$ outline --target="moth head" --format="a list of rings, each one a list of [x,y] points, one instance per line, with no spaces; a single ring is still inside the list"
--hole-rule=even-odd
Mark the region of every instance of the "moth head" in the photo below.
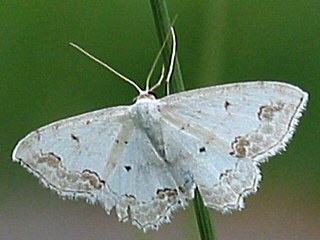
[[[134,103],[140,100],[156,100],[156,96],[154,92],[149,91],[147,92],[141,92],[138,96],[133,99],[133,101]]]

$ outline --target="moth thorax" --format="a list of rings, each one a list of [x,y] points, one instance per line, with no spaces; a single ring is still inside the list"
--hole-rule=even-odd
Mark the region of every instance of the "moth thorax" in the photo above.
[[[155,99],[153,95],[149,95],[152,97],[148,98],[139,98],[131,107],[131,116],[134,121],[135,124],[138,125],[143,128],[155,127],[160,123],[158,123],[161,117],[160,114],[160,104],[159,100]]]

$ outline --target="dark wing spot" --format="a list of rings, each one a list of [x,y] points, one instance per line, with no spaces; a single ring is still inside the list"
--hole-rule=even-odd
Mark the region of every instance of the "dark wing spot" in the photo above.
[[[60,157],[54,153],[52,152],[50,152],[47,154],[55,158],[60,161],[61,161],[61,157]]]
[[[119,139],[115,139],[115,143],[117,144],[121,143],[121,144],[125,143],[123,144],[128,144],[128,141],[124,140],[123,142],[120,138],[120,141]]]
[[[134,195],[130,194],[126,194],[124,195],[128,198],[134,199],[135,201],[136,197]]]
[[[251,142],[246,139],[243,137],[239,136],[235,138],[234,142],[232,142],[231,146],[232,150],[229,154],[238,158],[242,158],[246,157],[248,152],[248,147],[249,149]]]
[[[79,137],[72,133],[71,136],[72,139],[79,143]]]
[[[225,175],[225,173],[221,173],[219,176],[219,180],[221,180]]]
[[[273,104],[265,106],[261,106],[258,113],[258,117],[260,121],[263,121],[270,122],[274,120],[274,116],[280,111],[284,108],[285,104],[282,102],[277,102]]]
[[[94,187],[96,189],[100,189],[104,187],[105,183],[105,181],[101,179],[100,180],[99,174],[94,171],[88,170],[90,169],[86,169],[82,171],[82,176],[80,177],[84,180],[85,180],[89,181],[90,185]]]
[[[61,157],[60,157],[52,152],[50,152],[46,154],[42,154],[40,158],[39,156],[38,163],[45,163],[50,166],[58,167],[59,166],[61,161]]]
[[[219,176],[219,180],[222,180],[222,178],[227,177],[230,172],[232,172],[232,170],[230,169],[226,169],[225,172],[221,173]]]
[[[130,167],[132,166],[124,166],[124,167],[128,173],[132,168]]]
[[[224,106],[225,110],[228,110],[228,107],[232,104],[228,101],[225,101]]]
[[[206,152],[206,148],[204,146],[199,148],[199,153],[201,153]]]
[[[181,130],[183,130],[181,131],[185,130],[190,127],[190,124],[188,123],[186,124],[181,126],[180,129]]]

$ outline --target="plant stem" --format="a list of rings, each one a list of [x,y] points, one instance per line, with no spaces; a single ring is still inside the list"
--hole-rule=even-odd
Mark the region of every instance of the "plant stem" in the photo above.
[[[201,240],[216,240],[212,226],[210,215],[207,208],[204,205],[203,201],[197,187],[195,193],[194,207]],[[172,23],[170,20],[168,12],[166,5],[165,0],[150,0],[150,2],[153,13],[156,28],[159,40],[161,45],[165,40],[170,28]],[[176,56],[175,62],[173,78],[171,82],[170,87],[171,92],[179,92],[184,91],[184,87],[183,80],[178,59]],[[167,45],[164,49],[163,56],[165,64],[168,66],[171,52],[171,47]]]
[[[210,214],[208,210],[204,205],[201,195],[198,189],[199,188],[196,188],[195,195],[194,203],[194,207],[197,219],[197,222],[200,234],[202,240],[214,240],[218,239],[215,236],[211,221]]]

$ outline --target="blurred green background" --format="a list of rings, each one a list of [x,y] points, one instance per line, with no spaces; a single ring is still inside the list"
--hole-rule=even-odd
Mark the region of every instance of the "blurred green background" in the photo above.
[[[107,216],[99,206],[92,206],[80,201],[63,201],[57,195],[38,184],[38,180],[17,164],[11,163],[11,152],[17,141],[31,131],[55,120],[105,107],[131,103],[136,94],[136,90],[68,45],[70,41],[79,44],[143,86],[159,46],[149,2],[136,0],[78,1],[2,0],[0,10],[0,197],[0,239],[97,239],[199,239],[192,204],[186,211],[180,210],[174,214],[173,223],[164,225],[159,231],[145,234],[128,224],[119,223],[114,216]],[[274,158],[262,167],[264,179],[258,194],[247,198],[246,210],[230,215],[223,215],[211,210],[219,239],[318,239],[320,232],[320,178],[319,140],[320,128],[319,120],[320,114],[320,1],[266,1],[195,1],[167,1],[171,16],[179,16],[175,25],[179,44],[178,50],[181,67],[187,89],[226,83],[257,79],[272,79],[288,82],[299,86],[310,93],[310,102],[287,152]]]

